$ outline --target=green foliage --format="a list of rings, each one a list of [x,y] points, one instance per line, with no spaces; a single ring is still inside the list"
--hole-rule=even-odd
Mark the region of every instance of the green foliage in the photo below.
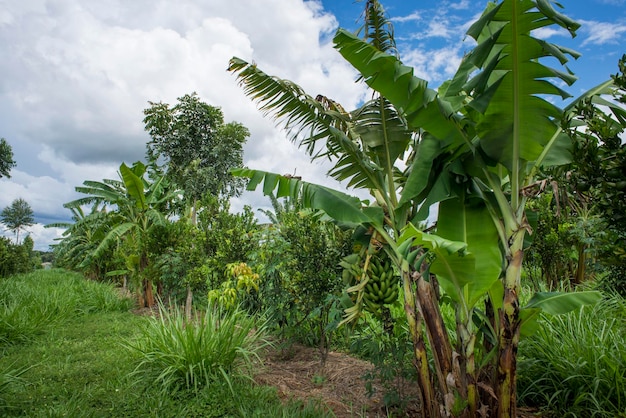
[[[4,277],[8,277],[15,274],[26,273],[40,267],[41,262],[37,254],[33,249],[34,243],[31,237],[27,235],[22,244],[17,245],[13,243],[8,239],[4,237],[0,237],[0,278]]]
[[[75,190],[87,196],[64,204],[78,215],[80,206],[93,203],[92,214],[81,221],[80,226],[87,230],[86,237],[93,238],[86,241],[86,246],[82,248],[73,238],[81,238],[82,228],[72,229],[63,241],[69,252],[76,252],[77,248],[84,258],[80,265],[91,264],[93,259],[102,260],[118,247],[123,246],[124,250],[116,253],[123,256],[123,263],[130,274],[137,289],[138,300],[142,306],[151,306],[155,303],[152,291],[152,280],[155,278],[150,275],[154,270],[150,270],[147,245],[151,228],[168,223],[167,216],[171,206],[178,196],[177,191],[161,172],[160,168],[154,162],[147,166],[138,160],[130,168],[123,162],[119,170],[119,180],[104,179],[100,182],[87,180]],[[79,237],[74,237],[73,232],[79,232]],[[83,250],[89,250],[86,256]],[[114,270],[120,270],[119,264]]]
[[[71,223],[57,223],[46,225],[46,227],[56,227],[65,228],[62,239],[53,246],[55,266],[80,272],[95,280],[103,280],[107,271],[118,270],[125,266],[123,259],[119,255],[119,246],[102,251],[100,256],[94,256],[95,251],[110,231],[115,221],[113,212],[108,211],[105,207],[100,207],[97,203],[91,206],[90,213],[85,214],[81,205],[70,206],[64,205],[72,212]]]
[[[19,244],[19,231],[25,229],[25,228],[34,224],[34,216],[33,211],[29,204],[24,199],[18,198],[13,201],[10,206],[5,207],[0,214],[0,221],[10,230],[16,233],[16,244]]]
[[[624,320],[626,313],[626,300],[620,297],[610,297],[592,307],[587,307],[567,315],[559,316],[546,316],[542,318],[543,325],[535,335],[524,340],[520,346],[521,359],[519,364],[520,372],[518,387],[521,402],[548,410],[559,416],[598,417],[611,417],[622,416],[626,410],[626,324]]]
[[[257,222],[251,209],[245,206],[243,212],[235,214],[230,213],[230,205],[227,199],[218,199],[207,195],[202,202],[201,209],[198,214],[198,223],[200,247],[208,269],[208,276],[204,277],[210,289],[218,288],[222,283],[230,278],[223,273],[228,264],[241,262],[247,260],[248,254],[256,247],[257,243],[252,237],[257,227]]]
[[[137,376],[143,379],[150,379],[167,391],[175,391],[181,389],[198,389],[224,378],[228,380],[231,376],[248,375],[254,363],[258,358],[258,352],[265,344],[265,325],[255,320],[239,309],[226,310],[212,304],[203,315],[190,322],[186,321],[183,312],[175,308],[171,313],[161,307],[158,318],[152,319],[142,331],[142,337],[134,341],[129,341],[127,345],[131,352],[138,354]]]
[[[241,299],[253,292],[258,293],[259,289],[259,275],[253,271],[247,264],[243,263],[231,263],[226,266],[226,274],[230,279],[226,281],[222,282],[220,289],[213,289],[209,291],[208,296],[209,304],[218,305],[226,309],[232,309],[241,303]]]
[[[13,154],[11,146],[8,143],[5,138],[0,138],[0,178],[5,177],[9,178],[11,169],[16,166],[16,162],[13,159]]]
[[[16,406],[11,403],[11,400],[10,392],[15,389],[15,387],[24,385],[27,382],[21,376],[31,368],[27,367],[15,368],[12,364],[5,367],[0,369],[0,411],[14,407]]]
[[[365,373],[366,387],[370,395],[374,393],[374,382],[380,382],[383,388],[384,394],[383,399],[387,408],[402,410],[412,400],[407,393],[407,382],[415,382],[417,377],[411,363],[413,356],[413,349],[401,306],[391,306],[383,310],[382,316],[376,317],[369,315],[365,316],[363,326],[359,327],[351,338],[350,351],[368,360],[375,366],[372,370]]]
[[[242,125],[235,122],[225,124],[222,110],[201,101],[197,94],[193,93],[178,98],[178,103],[171,107],[166,103],[150,103],[150,107],[144,110],[145,118],[145,127],[152,139],[147,145],[147,156],[150,161],[155,161],[161,158],[165,159],[167,167],[167,175],[180,187],[185,191],[185,199],[190,206],[207,194],[215,196],[230,196],[239,194],[244,183],[230,174],[229,169],[243,165],[243,146],[250,132]]]
[[[309,210],[303,209],[299,201],[286,199],[281,203],[272,196],[274,213],[267,213],[275,222],[259,232],[260,248],[251,255],[251,264],[256,266],[261,276],[259,296],[273,324],[279,326],[283,334],[310,345],[316,345],[320,348],[323,361],[330,346],[332,337],[340,318],[339,296],[343,287],[339,263],[342,257],[351,252],[351,231],[344,231]]]

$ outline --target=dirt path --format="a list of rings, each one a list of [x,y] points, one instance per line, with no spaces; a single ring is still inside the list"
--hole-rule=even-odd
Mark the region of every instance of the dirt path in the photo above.
[[[277,387],[279,396],[284,399],[320,400],[331,409],[338,418],[359,417],[386,417],[387,413],[383,400],[382,386],[375,384],[376,393],[371,397],[367,396],[365,381],[362,377],[367,371],[373,368],[372,364],[362,360],[354,358],[344,353],[330,352],[324,368],[321,368],[320,356],[317,349],[298,345],[293,345],[285,349],[274,349],[265,356],[263,369],[254,377],[257,383]],[[419,416],[419,404],[414,401],[409,403],[404,416],[411,417]],[[394,411],[394,416],[399,416],[398,411]]]

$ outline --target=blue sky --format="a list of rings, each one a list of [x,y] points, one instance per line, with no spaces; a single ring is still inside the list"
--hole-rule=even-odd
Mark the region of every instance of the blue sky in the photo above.
[[[473,0],[449,1],[424,1],[389,0],[381,2],[394,24],[396,40],[400,49],[401,57],[406,61],[405,57],[418,68],[429,71],[435,77],[430,79],[436,86],[446,75],[445,67],[460,56],[463,51],[471,47],[471,40],[464,40],[464,34],[469,24],[475,20],[485,8],[486,2]],[[566,31],[549,29],[540,35],[554,43],[572,48],[581,53],[583,56],[567,65],[580,79],[569,92],[576,94],[604,81],[617,71],[617,62],[626,51],[626,1],[622,0],[563,0],[559,2],[564,8],[554,7],[560,12],[582,24],[577,37],[573,39]],[[360,24],[356,21],[362,11],[363,3],[350,0],[323,0],[324,8],[334,14],[343,28],[357,30]]]
[[[84,181],[116,178],[119,165],[144,159],[147,136],[141,120],[149,101],[175,103],[177,97],[196,91],[205,102],[222,108],[226,121],[239,121],[252,132],[243,152],[246,166],[279,173],[296,173],[308,181],[334,187],[338,185],[325,175],[329,167],[321,163],[311,164],[308,157],[285,137],[285,133],[271,120],[264,117],[242,91],[234,76],[226,71],[229,58],[236,56],[257,64],[264,72],[299,83],[312,97],[323,93],[350,110],[369,96],[364,85],[355,83],[357,74],[334,49],[330,40],[338,27],[356,30],[364,3],[351,0],[247,0],[225,1],[169,0],[0,0],[0,119],[0,134],[13,148],[17,165],[9,178],[0,178],[0,208],[6,207],[16,198],[24,198],[33,208],[37,224],[29,229],[37,249],[46,249],[63,231],[43,228],[43,224],[67,220],[70,213],[62,205],[80,196],[73,189]],[[482,1],[387,0],[382,2],[395,26],[395,33],[402,60],[434,88],[453,75],[464,52],[472,48],[472,42],[463,38],[466,29],[487,4]],[[626,49],[626,0],[563,0],[564,13],[583,24],[573,41],[565,31],[544,30],[540,36],[579,51],[583,56],[568,66],[581,80],[568,90],[575,95],[609,78],[617,69],[617,62]],[[248,192],[231,203],[235,211],[248,204],[254,208],[271,208],[267,197]]]

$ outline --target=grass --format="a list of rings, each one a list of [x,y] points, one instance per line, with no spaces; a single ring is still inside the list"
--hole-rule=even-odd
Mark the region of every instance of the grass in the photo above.
[[[0,347],[0,400],[8,400],[0,405],[0,417],[172,417],[319,417],[332,416],[323,405],[296,403],[281,404],[274,388],[254,385],[250,379],[240,378],[234,372],[228,382],[216,378],[210,385],[198,386],[196,390],[166,390],[149,379],[138,380],[135,370],[142,357],[139,353],[131,354],[124,346],[145,339],[145,331],[155,326],[155,320],[137,316],[128,311],[129,303],[119,299],[110,286],[87,281],[74,274],[62,271],[47,271],[0,280],[0,303],[10,306],[17,306],[21,320],[29,332],[5,334]],[[0,319],[5,326],[12,321],[0,310]],[[28,317],[38,319],[36,325],[28,324]],[[221,366],[227,373],[235,369]]]
[[[586,307],[572,314],[545,318],[542,322],[543,326],[539,332],[521,343],[520,353],[518,391],[521,402],[547,409],[556,416],[569,417],[626,417],[626,300],[617,296],[608,298],[592,307]]]
[[[80,275],[59,270],[48,271],[40,270],[29,274],[15,276],[8,278],[0,279],[0,347],[5,345],[26,342],[50,325],[62,322],[70,318],[91,313],[127,310],[133,305],[129,299],[120,299],[113,290],[112,286],[85,280]]]
[[[180,389],[192,389],[196,390],[217,380],[248,376],[258,357],[259,350],[267,345],[265,326],[240,310],[223,310],[214,306],[192,321],[186,321],[181,309],[166,310],[161,308],[159,318],[151,318],[142,330],[141,337],[132,343],[128,344],[128,348],[139,356],[137,371],[142,378],[148,377],[168,391]]]

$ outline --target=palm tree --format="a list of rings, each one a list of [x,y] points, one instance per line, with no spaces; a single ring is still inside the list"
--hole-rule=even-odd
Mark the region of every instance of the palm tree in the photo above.
[[[340,29],[334,39],[336,49],[354,66],[374,93],[373,99],[351,113],[324,96],[311,97],[294,83],[266,75],[257,66],[234,57],[229,64],[248,95],[259,103],[261,110],[283,121],[292,140],[297,141],[314,158],[324,155],[335,162],[329,174],[355,188],[369,190],[375,203],[369,205],[340,191],[257,170],[239,169],[236,174],[250,178],[249,190],[262,184],[265,194],[277,190],[277,196],[301,196],[304,206],[322,210],[337,222],[359,227],[369,232],[370,246],[386,252],[401,272],[405,309],[413,344],[425,416],[476,416],[479,410],[502,417],[516,416],[516,353],[522,325],[530,323],[540,309],[555,311],[556,301],[578,304],[598,299],[596,292],[571,295],[537,294],[525,308],[519,308],[520,277],[524,235],[530,230],[525,215],[525,204],[541,166],[567,163],[569,139],[561,130],[570,121],[574,104],[584,99],[595,99],[610,88],[610,81],[597,87],[562,110],[548,101],[548,96],[569,97],[556,83],[574,83],[573,74],[543,65],[544,57],[554,57],[563,65],[577,53],[534,37],[533,30],[555,24],[574,34],[579,25],[556,11],[547,0],[505,0],[490,5],[468,32],[478,45],[465,56],[455,76],[436,91],[398,59],[390,24],[377,0],[366,1],[364,39]],[[436,281],[452,301],[456,312],[457,345],[453,347],[438,306]],[[439,204],[436,236],[416,228],[432,204]],[[363,290],[368,279],[365,272],[359,284],[348,290],[357,292],[356,305],[346,311],[348,320],[360,317]],[[425,339],[432,348],[436,379],[432,379]],[[472,321],[482,317],[481,328]]]

